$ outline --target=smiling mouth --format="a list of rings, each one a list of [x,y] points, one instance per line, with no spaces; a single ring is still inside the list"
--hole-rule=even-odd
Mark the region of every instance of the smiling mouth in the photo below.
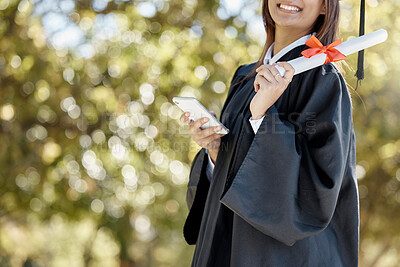
[[[280,10],[291,13],[296,13],[301,11],[301,9],[299,7],[291,5],[283,4],[279,4],[277,5]]]

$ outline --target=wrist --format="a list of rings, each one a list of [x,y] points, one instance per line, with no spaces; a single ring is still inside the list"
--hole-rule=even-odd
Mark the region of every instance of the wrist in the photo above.
[[[252,116],[253,120],[262,118],[266,114],[268,110],[274,103],[273,99],[270,99],[270,96],[268,96],[267,91],[259,90],[255,96],[253,98],[250,104],[250,109]]]
[[[252,119],[255,120],[261,119],[261,118],[265,116],[265,111],[264,113],[258,114],[253,114],[252,112]]]
[[[269,106],[267,107],[259,107],[259,104],[257,107],[256,103],[251,103],[250,106],[250,110],[252,117],[253,120],[261,119],[266,113],[269,108]]]
[[[218,153],[218,150],[214,150],[208,149],[209,155],[213,163],[215,164]]]
[[[253,108],[255,109],[250,108],[251,113],[253,121],[254,120],[261,119],[266,114],[267,110],[268,109],[263,110],[265,109]]]

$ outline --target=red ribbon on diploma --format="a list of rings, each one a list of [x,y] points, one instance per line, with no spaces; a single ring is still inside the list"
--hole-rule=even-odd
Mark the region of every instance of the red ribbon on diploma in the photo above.
[[[305,44],[310,47],[312,47],[306,50],[305,50],[301,53],[304,57],[309,58],[316,55],[321,54],[323,53],[327,55],[326,60],[324,64],[332,62],[334,62],[346,59],[346,58],[347,57],[334,47],[342,43],[342,39],[337,40],[334,42],[326,46],[323,46],[321,42],[313,35],[312,37],[307,40]]]

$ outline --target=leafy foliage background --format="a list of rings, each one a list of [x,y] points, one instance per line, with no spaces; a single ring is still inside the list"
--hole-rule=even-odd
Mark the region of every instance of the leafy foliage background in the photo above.
[[[240,65],[256,61],[260,56],[264,40],[259,1],[199,1],[195,0],[149,1],[96,0],[92,1],[0,0],[0,266],[189,266],[194,248],[183,242],[182,227],[188,211],[185,200],[186,188],[191,161],[199,149],[186,134],[186,128],[177,121],[181,113],[171,102],[173,96],[193,96],[219,115],[234,70]],[[400,19],[397,15],[400,5],[396,0],[367,0],[367,33],[385,27],[389,32],[388,42],[366,50],[366,79],[356,92],[352,88],[355,84],[354,71],[348,69],[345,75],[353,98],[355,127],[357,140],[357,172],[361,205],[360,266],[395,266],[400,260],[400,188],[400,158],[399,119]],[[345,40],[357,35],[359,1],[343,0],[341,4],[341,35]],[[356,56],[351,56],[347,63],[355,67]]]

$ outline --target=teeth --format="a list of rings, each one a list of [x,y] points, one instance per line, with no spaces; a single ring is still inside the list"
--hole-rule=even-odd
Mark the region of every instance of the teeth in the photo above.
[[[286,5],[281,4],[280,7],[280,8],[291,11],[300,11],[300,9],[296,7],[292,6]]]

